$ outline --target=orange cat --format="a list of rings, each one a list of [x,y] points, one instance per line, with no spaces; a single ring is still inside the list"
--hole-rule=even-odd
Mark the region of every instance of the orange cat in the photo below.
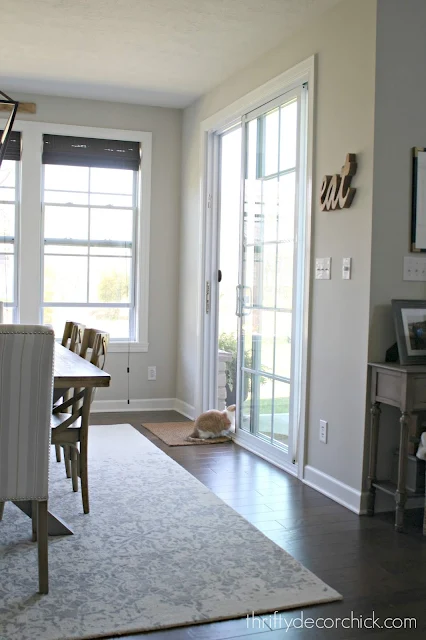
[[[188,438],[188,440],[197,439],[207,439],[228,436],[235,431],[235,414],[236,406],[232,405],[223,411],[211,410],[203,413],[196,419],[193,433]]]

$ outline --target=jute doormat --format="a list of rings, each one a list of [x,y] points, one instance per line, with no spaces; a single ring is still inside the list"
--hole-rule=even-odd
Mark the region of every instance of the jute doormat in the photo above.
[[[213,439],[203,440],[205,439],[193,440],[186,440],[192,434],[194,427],[194,422],[190,421],[186,421],[184,422],[147,423],[143,423],[142,425],[166,444],[172,446],[206,445],[231,442],[231,439],[227,437],[221,437]]]

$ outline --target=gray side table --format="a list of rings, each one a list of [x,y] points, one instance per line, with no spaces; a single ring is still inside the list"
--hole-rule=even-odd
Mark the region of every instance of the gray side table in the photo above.
[[[379,363],[373,362],[368,364],[371,369],[371,412],[370,435],[370,449],[368,483],[369,494],[367,510],[368,515],[374,515],[374,510],[376,490],[380,490],[395,497],[396,505],[395,528],[398,532],[403,530],[405,504],[407,499],[426,495],[407,490],[406,483],[408,452],[410,437],[416,433],[418,412],[426,410],[426,366],[420,365],[401,365],[393,363]],[[400,439],[398,469],[398,478],[396,486],[389,481],[379,481],[376,477],[378,446],[378,439],[381,409],[381,403],[397,407],[401,411],[400,424]],[[423,534],[426,535],[426,509],[423,524]]]

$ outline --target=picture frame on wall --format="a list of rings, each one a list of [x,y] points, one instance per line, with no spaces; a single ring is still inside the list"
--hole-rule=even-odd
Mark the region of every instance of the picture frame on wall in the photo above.
[[[426,148],[418,147],[414,147],[412,151],[412,205],[411,228],[411,252],[426,252]]]
[[[400,364],[404,365],[415,364],[426,364],[426,300],[392,300],[392,309],[396,333]]]

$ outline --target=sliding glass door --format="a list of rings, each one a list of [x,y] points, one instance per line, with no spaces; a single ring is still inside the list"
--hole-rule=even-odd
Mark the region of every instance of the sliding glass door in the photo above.
[[[233,357],[228,366],[228,384],[232,369],[231,392],[228,385],[226,401],[228,405],[237,400],[237,423],[239,436],[264,453],[269,448],[285,462],[293,463],[297,439],[300,397],[302,324],[303,315],[304,200],[305,186],[304,147],[305,142],[303,88],[299,88],[246,115],[241,124],[220,135],[219,174],[219,206],[220,234],[219,267],[223,280],[219,284],[218,305],[219,348],[232,352]],[[231,288],[236,284],[236,312],[234,316]],[[224,338],[229,336],[236,338],[227,344]]]

